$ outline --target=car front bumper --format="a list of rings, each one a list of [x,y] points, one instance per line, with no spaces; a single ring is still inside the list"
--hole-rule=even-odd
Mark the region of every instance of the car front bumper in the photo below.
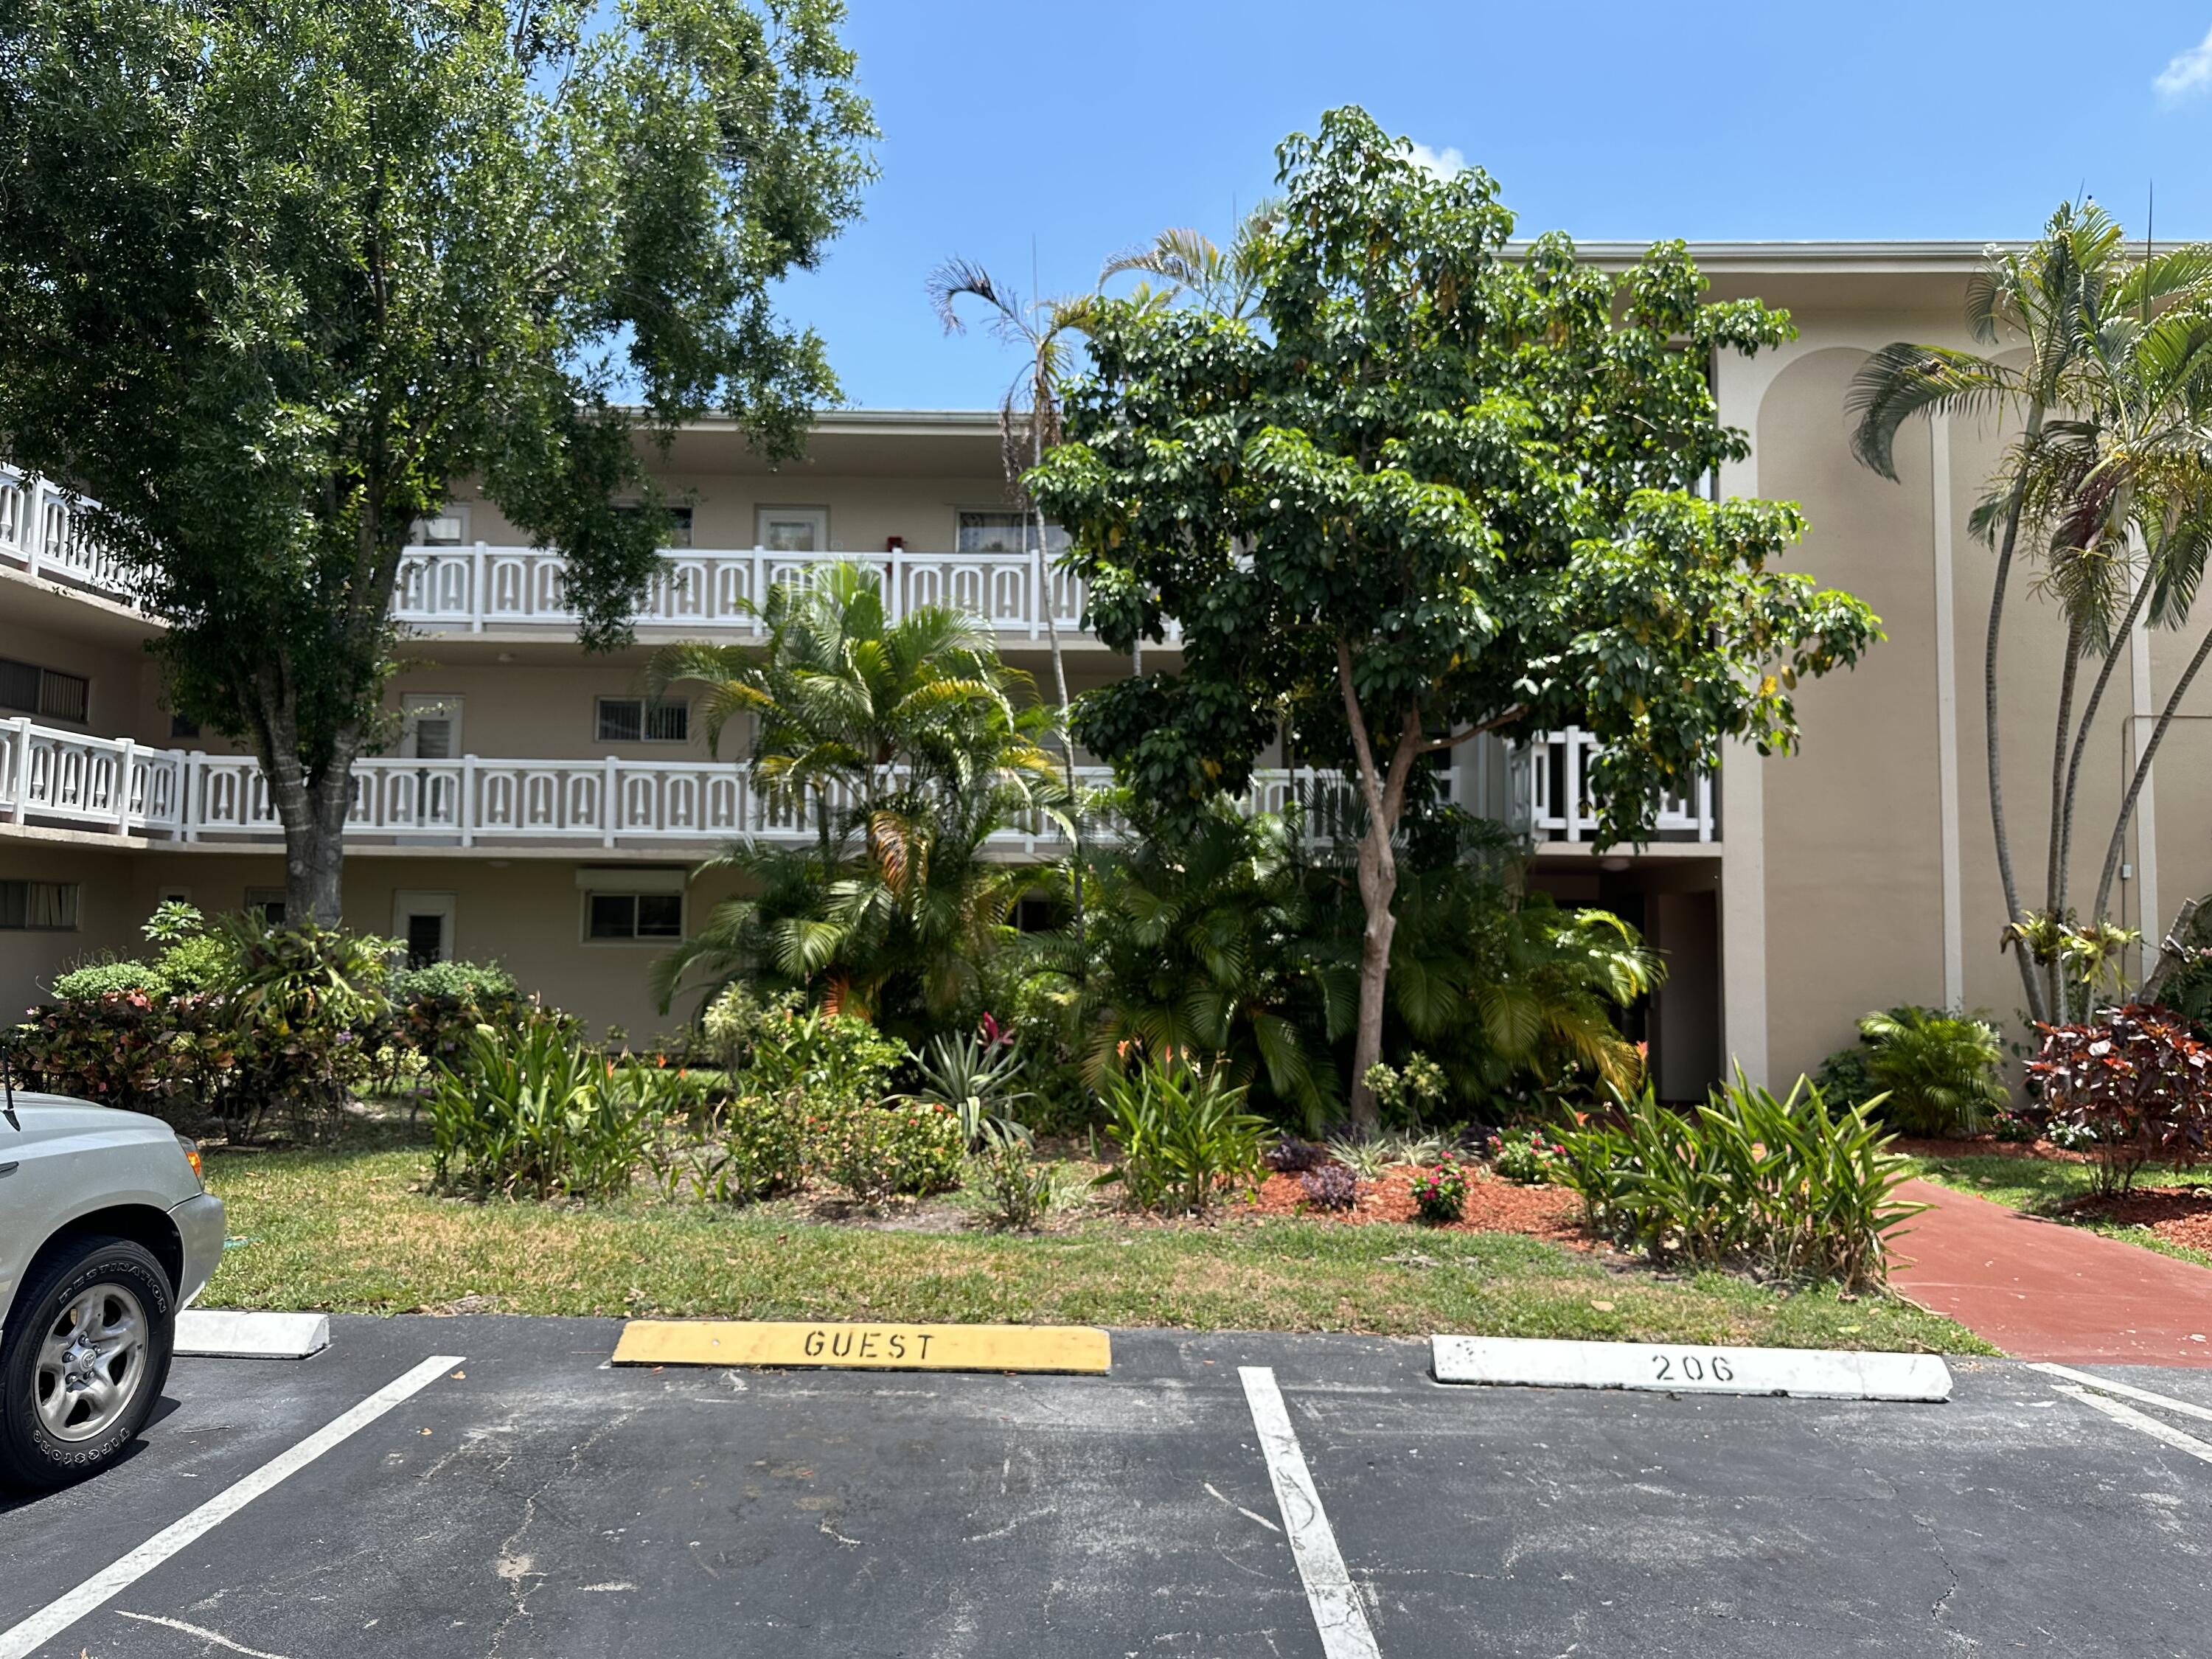
[[[221,1199],[204,1192],[174,1206],[169,1213],[182,1243],[183,1273],[178,1288],[177,1306],[180,1310],[190,1304],[207,1283],[221,1261],[225,1239],[225,1212]]]

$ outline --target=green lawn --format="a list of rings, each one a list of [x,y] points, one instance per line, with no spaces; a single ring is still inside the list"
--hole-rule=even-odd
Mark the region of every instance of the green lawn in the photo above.
[[[1975,1352],[1993,1352],[1962,1328],[1892,1297],[1847,1300],[1827,1290],[1788,1292],[1712,1273],[1686,1279],[1608,1268],[1575,1251],[1516,1235],[1440,1233],[1408,1227],[1245,1219],[1217,1225],[1134,1224],[1102,1214],[1036,1237],[866,1229],[804,1219],[790,1204],[733,1211],[639,1199],[590,1208],[434,1199],[420,1192],[427,1164],[419,1148],[386,1145],[352,1148],[209,1154],[208,1184],[226,1200],[234,1243],[206,1295],[210,1306],[396,1312],[470,1304],[517,1313],[1078,1322],[1109,1325],[1628,1339]]]
[[[2136,1245],[2211,1267],[2212,1253],[2160,1238],[2144,1226],[2059,1214],[2062,1206],[2092,1191],[2094,1173],[2087,1164],[1999,1155],[1915,1158],[1916,1172],[1934,1182],[1975,1194],[2019,1211],[2047,1216]],[[2136,1187],[2192,1186],[2212,1182],[2212,1173],[2202,1168],[2188,1171],[2152,1164],[2137,1173]]]

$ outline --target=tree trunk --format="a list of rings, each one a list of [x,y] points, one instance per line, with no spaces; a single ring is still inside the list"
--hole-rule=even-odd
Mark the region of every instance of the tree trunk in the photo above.
[[[1352,736],[1367,823],[1359,848],[1356,874],[1364,913],[1350,1104],[1351,1120],[1355,1134],[1370,1134],[1379,1128],[1379,1108],[1367,1074],[1381,1060],[1389,968],[1396,922],[1393,905],[1397,878],[1393,842],[1413,763],[1419,751],[1421,727],[1418,705],[1407,708],[1386,777],[1379,771],[1353,682],[1352,657],[1347,643],[1337,642],[1340,686]]]
[[[1069,724],[1070,701],[1061,641],[1057,625],[1046,545],[1045,520],[1041,509],[1032,509],[1038,544],[1036,568],[1038,585],[1036,599],[1045,621],[1059,715],[1058,724],[1070,807],[1072,890],[1079,984],[1088,977],[1079,801],[1077,795],[1076,766]],[[1030,422],[1033,465],[1042,465],[1042,418],[1034,407]]]
[[[2063,868],[2066,852],[2062,832],[2069,743],[2073,722],[2073,707],[2081,655],[2081,629],[2078,621],[2069,625],[2053,741],[2045,912],[2056,921],[2063,919]],[[2062,1020],[2067,1018],[2069,998],[2061,961],[2055,957],[2045,968],[2046,1006],[2055,1009]]]
[[[1990,808],[1999,870],[2008,921],[2021,920],[2018,886],[2013,866],[2002,785],[2000,705],[1997,667],[2003,605],[2017,540],[2026,489],[2025,476],[2015,484],[2008,508],[2006,525],[1993,577],[1990,611],[1986,638],[1984,667],[1985,730]],[[2027,949],[2019,950],[2019,965],[2030,1017],[2038,1020],[2048,1018],[2034,964]],[[2038,404],[2029,410],[2024,438],[2031,449],[2038,438],[2045,413]]]

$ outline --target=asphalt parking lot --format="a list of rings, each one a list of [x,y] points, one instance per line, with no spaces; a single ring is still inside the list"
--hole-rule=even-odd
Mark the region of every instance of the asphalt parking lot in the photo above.
[[[0,1652],[109,1659],[226,1653],[301,1659],[374,1656],[1701,1656],[2008,1654],[2198,1656],[2207,1651],[2212,1463],[2054,1388],[2058,1379],[2008,1362],[1958,1362],[1955,1398],[1942,1407],[1443,1388],[1428,1379],[1425,1344],[1348,1338],[1116,1333],[1110,1377],[607,1370],[615,1321],[478,1318],[337,1319],[330,1351],[306,1362],[179,1360],[163,1413],[124,1465],[75,1490],[0,1504]],[[213,1527],[147,1565],[145,1542],[435,1354],[459,1357],[415,1392]],[[1291,1516],[1273,1485],[1242,1367],[1273,1373],[1322,1515]],[[1364,1622],[1325,1633],[1291,1547],[1317,1520],[1342,1556]],[[2212,1373],[2111,1369],[2100,1373],[2212,1407]],[[30,1648],[15,1632],[57,1603],[82,1613]],[[148,1568],[99,1605],[82,1586],[120,1561]],[[2212,1437],[2212,1425],[2139,1405],[2144,1417]]]

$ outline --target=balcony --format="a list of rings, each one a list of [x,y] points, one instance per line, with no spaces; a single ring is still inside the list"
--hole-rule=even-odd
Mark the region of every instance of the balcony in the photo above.
[[[583,849],[640,847],[689,849],[747,837],[798,846],[814,839],[811,813],[757,792],[744,769],[730,762],[600,759],[488,759],[471,756],[448,761],[374,757],[356,763],[348,835],[368,841],[465,847],[556,844]],[[21,719],[0,721],[0,819],[181,841],[270,844],[281,832],[258,763],[249,757],[210,755],[70,733]],[[1295,801],[1306,805],[1308,840],[1325,843],[1356,821],[1354,792],[1339,775],[1308,769],[1257,771],[1245,797],[1246,810],[1278,811]],[[1056,825],[1043,817],[998,833],[990,843],[1013,856],[1029,856],[1064,844]],[[1096,789],[1111,781],[1107,768],[1079,768],[1079,783]],[[1445,772],[1444,786],[1456,799],[1460,774]],[[1095,832],[1113,839],[1121,829],[1107,820]]]
[[[729,550],[667,550],[634,623],[647,629],[758,635],[758,623],[747,608],[763,605],[771,586],[804,583],[811,571],[831,562],[851,562],[878,574],[893,621],[922,605],[945,605],[968,611],[1005,641],[1043,639],[1049,617],[1066,635],[1079,634],[1084,599],[1082,582],[1071,573],[1051,570],[1036,553],[939,553],[898,550],[879,554],[799,554],[757,548]],[[472,633],[542,628],[571,630],[576,620],[566,597],[567,559],[555,550],[477,545],[409,548],[402,557],[393,611],[398,620],[430,630]]]
[[[0,564],[21,569],[35,578],[61,583],[136,609],[137,604],[120,562],[112,556],[90,529],[83,510],[92,504],[81,496],[7,467],[0,465]]]
[[[1595,735],[1575,726],[1541,734],[1527,744],[1507,745],[1507,822],[1539,842],[1590,842],[1597,837],[1599,812],[1589,793],[1592,762],[1601,746]],[[1718,838],[1714,775],[1705,774],[1687,792],[1662,795],[1653,824],[1659,841],[1711,842]]]

